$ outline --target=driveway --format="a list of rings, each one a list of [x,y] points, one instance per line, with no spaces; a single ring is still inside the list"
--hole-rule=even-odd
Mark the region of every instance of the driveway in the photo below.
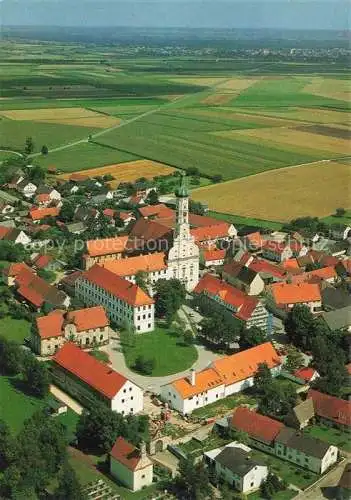
[[[52,384],[50,386],[50,392],[60,401],[64,403],[71,409],[76,413],[79,415],[81,415],[83,411],[83,407],[75,400],[56,386]]]
[[[124,356],[121,350],[119,339],[115,338],[110,339],[110,344],[102,347],[99,349],[108,353],[111,363],[113,368],[138,385],[143,389],[158,394],[160,393],[160,387],[178,378],[184,377],[189,374],[189,369],[193,367],[197,372],[209,366],[211,362],[219,357],[218,355],[208,350],[203,346],[195,346],[198,355],[198,359],[193,365],[193,366],[186,370],[175,374],[161,377],[154,377],[144,376],[134,372],[128,368],[125,362]],[[172,353],[165,353],[171,357]]]

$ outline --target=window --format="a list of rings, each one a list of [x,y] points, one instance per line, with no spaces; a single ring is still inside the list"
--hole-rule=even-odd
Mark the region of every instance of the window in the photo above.
[[[141,477],[143,480],[145,478],[145,474],[144,473]]]
[[[254,486],[254,482],[251,482],[250,485],[250,487],[253,487]]]
[[[130,399],[133,400],[134,398],[132,395]]]
[[[125,399],[122,399],[121,402],[124,403],[125,403]]]
[[[126,393],[126,389],[127,388],[123,389],[123,392]]]
[[[129,391],[132,391],[132,387],[131,388],[130,386]]]

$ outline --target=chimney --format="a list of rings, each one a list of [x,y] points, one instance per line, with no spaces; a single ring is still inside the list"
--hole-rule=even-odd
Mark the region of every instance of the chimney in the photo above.
[[[192,386],[195,386],[196,382],[196,373],[194,369],[191,369],[190,371],[189,378],[188,376],[189,381]]]

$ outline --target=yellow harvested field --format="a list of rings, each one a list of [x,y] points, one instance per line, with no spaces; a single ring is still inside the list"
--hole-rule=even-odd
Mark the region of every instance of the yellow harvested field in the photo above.
[[[317,162],[306,166],[288,167],[277,170],[273,170],[244,178],[204,187],[191,192],[194,200],[208,203],[211,209],[215,211],[243,216],[275,221],[288,221],[298,217],[307,216],[323,217],[335,212],[336,208],[340,206],[351,209],[351,201],[350,185],[351,179],[351,165],[334,162]]]
[[[175,77],[169,78],[169,81],[186,84],[191,85],[209,86],[209,87],[217,84],[221,82],[226,80],[226,78],[222,77],[204,77],[194,76],[190,76],[188,77]]]
[[[320,109],[316,108],[287,108],[287,109],[280,111],[278,109],[273,111],[265,110],[264,112],[264,116],[271,116],[289,119],[309,122],[321,124],[329,124],[336,123],[348,125],[350,124],[350,114],[346,112],[337,111]],[[249,110],[244,110],[247,114],[254,114]]]
[[[216,132],[216,135],[233,138],[248,137],[273,142],[280,146],[284,145],[305,148],[312,148],[316,150],[321,150],[330,153],[342,154],[349,155],[351,151],[350,142],[347,140],[335,137],[312,133],[298,130],[291,128],[285,128],[266,128],[246,130],[235,130]]]
[[[229,90],[235,93],[240,93],[241,91],[246,89],[258,81],[258,79],[256,78],[248,78],[250,79],[242,78],[232,78],[228,80],[227,80],[216,87],[220,90]]]
[[[100,113],[88,110],[84,108],[41,108],[39,109],[17,110],[6,110],[1,112],[1,115],[9,119],[24,121],[32,121],[68,125],[72,125],[93,128],[108,128],[119,124],[121,121],[118,117],[107,116]]]
[[[230,102],[234,97],[236,95],[232,94],[227,94],[215,93],[206,97],[202,100],[201,101],[202,104],[213,105],[217,105],[226,104]]]
[[[226,111],[230,108],[225,108],[225,111],[216,110],[198,109],[192,109],[188,112],[182,109],[178,110],[174,110],[174,113],[178,112],[182,114],[186,114],[190,116],[202,116],[210,118],[230,119],[239,121],[244,123],[247,122],[251,123],[255,123],[259,125],[267,125],[267,127],[274,126],[281,126],[296,125],[296,121],[282,118],[277,118],[273,117],[250,114],[243,113],[239,112],[230,112]]]
[[[40,108],[36,109],[10,110],[1,111],[1,115],[5,116],[7,118],[15,120],[28,120],[32,121],[41,120],[57,120],[61,119],[82,118],[100,116],[99,114],[84,108]]]
[[[105,116],[101,114],[96,113],[95,116],[86,117],[78,118],[63,118],[48,120],[36,120],[36,122],[47,123],[52,123],[77,126],[93,128],[107,128],[112,127],[122,122],[119,118],[111,116]]]
[[[156,176],[172,174],[175,170],[175,169],[166,165],[150,160],[138,160],[134,161],[117,164],[108,165],[101,167],[84,170],[75,173],[81,174],[85,176],[93,177],[106,175],[108,174],[114,177],[115,180],[109,182],[110,186],[114,189],[118,186],[120,182],[132,182],[139,178],[144,177],[148,179],[151,179]],[[73,173],[66,173],[58,176],[59,178],[68,180]]]
[[[350,81],[346,79],[337,79],[321,77],[314,77],[311,82],[304,87],[304,92],[312,94],[319,95],[336,99],[340,100],[349,101],[351,96],[351,90]]]

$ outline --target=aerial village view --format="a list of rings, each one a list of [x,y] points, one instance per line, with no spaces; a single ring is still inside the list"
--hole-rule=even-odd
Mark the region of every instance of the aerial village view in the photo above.
[[[342,0],[309,1],[171,0],[116,2],[81,0],[2,0],[0,132],[0,500],[347,500],[351,499],[351,259],[350,36],[348,21],[350,5]]]

